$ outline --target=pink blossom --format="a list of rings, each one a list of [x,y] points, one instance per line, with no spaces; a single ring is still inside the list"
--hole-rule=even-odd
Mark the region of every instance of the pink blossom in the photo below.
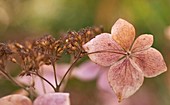
[[[113,25],[111,30],[111,34],[107,33],[103,33],[97,36],[88,42],[83,46],[86,52],[91,53],[90,55],[89,53],[89,58],[94,62],[100,65],[104,66],[108,66],[110,67],[108,73],[108,80],[110,85],[114,91],[120,101],[125,98],[127,98],[135,93],[140,87],[143,83],[144,79],[144,77],[154,77],[166,71],[167,69],[166,65],[162,56],[160,52],[154,48],[151,47],[153,43],[153,36],[151,35],[146,34],[140,35],[134,42],[135,36],[135,29],[133,25],[122,19],[118,19],[114,25]]]
[[[102,71],[100,71],[101,68],[102,67],[90,61],[87,61],[83,63],[78,67],[77,68],[77,69],[73,71],[72,76],[77,78],[78,79],[85,81],[93,80],[97,78]]]

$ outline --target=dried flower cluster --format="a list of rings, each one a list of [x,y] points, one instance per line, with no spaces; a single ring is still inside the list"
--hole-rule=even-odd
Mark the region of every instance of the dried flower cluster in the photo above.
[[[7,60],[12,60],[10,61],[14,60],[11,58],[12,51],[6,44],[2,43],[0,43],[0,70],[4,70],[5,68],[6,59]]]
[[[50,35],[46,35],[37,39],[31,40],[27,40],[22,43],[15,42],[1,43],[0,44],[0,67],[1,71],[4,70],[5,70],[5,66],[7,61],[11,61],[17,64],[22,68],[22,73],[19,75],[31,75],[31,73],[39,72],[37,71],[39,68],[39,67],[44,64],[48,65],[52,64],[52,65],[60,58],[62,54],[66,52],[69,54],[72,54],[76,59],[77,54],[79,54],[85,52],[82,46],[84,44],[102,32],[102,28],[100,27],[93,27],[91,28],[85,28],[77,32],[73,31],[68,32],[66,35],[58,39],[56,39]]]
[[[97,35],[101,33],[102,33],[103,30],[102,27],[96,27],[92,28],[88,27],[88,28],[83,29],[77,32],[76,31],[72,31],[68,32],[69,33],[65,36],[64,41],[64,49],[66,49],[67,53],[72,54],[73,54],[75,58],[76,58],[79,53],[84,52],[85,52],[83,47],[82,46],[93,38]]]

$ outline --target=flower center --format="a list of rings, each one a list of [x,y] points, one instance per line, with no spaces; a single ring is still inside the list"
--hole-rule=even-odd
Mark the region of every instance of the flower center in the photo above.
[[[131,54],[130,50],[129,52],[128,50],[126,53],[127,56],[130,56]]]

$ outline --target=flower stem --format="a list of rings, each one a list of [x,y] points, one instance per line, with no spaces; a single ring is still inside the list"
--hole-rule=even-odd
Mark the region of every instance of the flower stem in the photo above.
[[[44,94],[46,94],[46,91],[44,82],[42,78],[40,78],[41,81]],[[42,68],[41,73],[43,76],[44,73],[44,69]]]
[[[23,86],[19,83],[11,76],[6,72],[4,70],[0,70],[3,75],[4,76],[10,81],[15,84],[15,85],[20,87],[29,93],[31,93],[26,89],[27,88]]]
[[[83,52],[83,53],[88,55],[98,53],[113,53],[125,55],[125,53],[121,52],[112,51],[106,50],[99,50],[101,51],[96,51],[88,53],[87,52]]]
[[[54,90],[59,91],[58,89],[58,85],[56,72],[55,64],[53,62],[52,64],[54,72],[54,76],[56,87],[56,89]]]
[[[58,86],[59,89],[61,85],[68,74],[77,62],[80,58],[80,56],[82,52],[80,52],[73,63],[71,65],[64,75],[60,82]]]
[[[46,82],[52,87],[55,92],[56,92],[56,88],[54,87],[52,83],[50,83],[47,79],[42,76],[37,72],[36,73],[32,72],[31,73],[31,74],[36,75],[38,76]]]

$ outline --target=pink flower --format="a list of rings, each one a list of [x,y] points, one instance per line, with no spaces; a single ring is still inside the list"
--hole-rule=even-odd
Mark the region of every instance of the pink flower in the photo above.
[[[139,89],[142,84],[144,80],[144,77],[154,77],[166,71],[167,69],[166,65],[162,56],[160,52],[157,50],[151,47],[153,43],[153,36],[151,35],[146,34],[140,35],[134,42],[135,36],[135,29],[133,25],[122,19],[118,19],[114,25],[113,26],[111,32],[111,34],[107,33],[103,33],[97,36],[83,46],[86,52],[91,53],[90,55],[89,53],[89,58],[94,62],[100,65],[104,66],[108,66],[110,67],[108,73],[108,79],[109,83],[120,101],[125,98],[127,98],[132,95]]]

